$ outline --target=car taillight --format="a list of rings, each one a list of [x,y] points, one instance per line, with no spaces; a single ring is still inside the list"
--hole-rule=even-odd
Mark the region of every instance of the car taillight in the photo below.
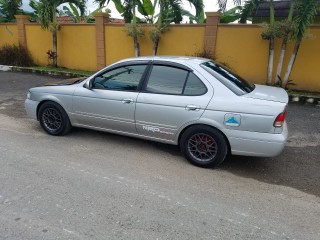
[[[276,117],[278,118],[276,118],[274,123],[274,127],[282,127],[284,123],[286,115],[286,111],[283,112]]]

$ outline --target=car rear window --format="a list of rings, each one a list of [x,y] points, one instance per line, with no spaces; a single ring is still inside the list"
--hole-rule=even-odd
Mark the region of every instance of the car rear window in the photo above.
[[[150,93],[167,94],[181,95],[188,75],[188,71],[185,70],[172,67],[155,65],[152,69],[146,89],[146,91]]]
[[[203,68],[233,92],[238,95],[243,95],[247,93],[249,93],[253,91],[255,87],[254,85],[249,83],[240,77],[235,74],[224,68],[220,65],[214,62],[210,61],[203,63],[200,66]]]

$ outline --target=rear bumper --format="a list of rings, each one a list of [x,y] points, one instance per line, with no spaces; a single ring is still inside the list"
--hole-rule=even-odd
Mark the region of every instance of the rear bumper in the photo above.
[[[25,102],[25,107],[28,117],[32,118],[37,120],[37,107],[39,103],[39,102],[34,101],[29,99],[26,99]]]
[[[273,157],[279,155],[283,150],[285,146],[288,137],[288,133],[287,124],[285,123],[283,127],[283,131],[279,134],[259,133],[254,132],[232,131],[228,131],[229,135],[228,139],[230,143],[232,155],[236,155],[254,156],[263,157]]]

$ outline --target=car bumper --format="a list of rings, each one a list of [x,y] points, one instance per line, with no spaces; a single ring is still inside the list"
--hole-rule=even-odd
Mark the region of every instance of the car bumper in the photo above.
[[[39,102],[34,101],[29,99],[26,99],[25,102],[25,107],[28,117],[35,119],[37,119],[37,107],[39,103]]]
[[[279,155],[283,150],[285,146],[288,136],[288,132],[287,125],[285,122],[282,133],[278,134],[259,133],[253,132],[233,131],[231,134],[231,130],[228,138],[229,140],[232,154],[235,155],[256,156],[261,157],[273,157]]]

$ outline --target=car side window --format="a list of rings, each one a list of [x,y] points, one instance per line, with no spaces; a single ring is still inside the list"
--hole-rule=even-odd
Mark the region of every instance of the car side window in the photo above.
[[[207,92],[207,88],[206,87],[203,83],[194,73],[190,72],[189,76],[188,77],[187,82],[184,89],[183,94],[183,95],[194,96],[199,96],[204,94]]]
[[[167,66],[155,65],[154,65],[151,72],[146,88],[146,92],[152,93],[165,94],[181,95],[183,91],[186,80],[189,72],[188,71],[177,68]]]
[[[118,91],[136,91],[138,87],[140,81],[146,68],[146,65],[134,65],[130,66],[125,66],[114,69],[113,69],[98,76],[94,78],[92,85],[92,88],[95,89],[115,90]]]

